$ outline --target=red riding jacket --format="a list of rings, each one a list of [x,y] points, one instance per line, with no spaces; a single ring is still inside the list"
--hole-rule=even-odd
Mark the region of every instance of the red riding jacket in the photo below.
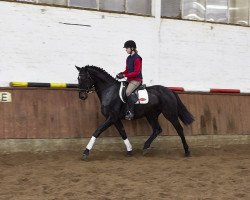
[[[127,77],[128,81],[134,80],[138,81],[142,81],[143,80],[142,75],[142,58],[136,53],[131,56],[131,55],[128,56],[126,62],[126,67],[125,71],[119,73],[121,73],[125,75],[123,76]]]

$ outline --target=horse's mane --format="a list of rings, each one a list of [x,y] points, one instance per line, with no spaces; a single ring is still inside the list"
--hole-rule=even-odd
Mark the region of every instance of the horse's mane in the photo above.
[[[96,66],[90,65],[92,66],[88,65],[84,67],[88,70],[93,70],[102,74],[106,75],[110,80],[117,81],[117,80],[106,71],[102,68]]]

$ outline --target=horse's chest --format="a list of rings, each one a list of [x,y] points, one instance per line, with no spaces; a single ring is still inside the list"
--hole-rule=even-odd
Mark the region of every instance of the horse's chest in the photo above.
[[[108,116],[112,110],[112,107],[109,105],[101,105],[101,111],[104,116]]]

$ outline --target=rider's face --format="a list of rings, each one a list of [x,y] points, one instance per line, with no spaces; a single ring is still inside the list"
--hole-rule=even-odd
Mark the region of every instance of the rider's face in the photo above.
[[[132,49],[130,48],[126,48],[126,52],[129,54],[133,53],[132,52]]]

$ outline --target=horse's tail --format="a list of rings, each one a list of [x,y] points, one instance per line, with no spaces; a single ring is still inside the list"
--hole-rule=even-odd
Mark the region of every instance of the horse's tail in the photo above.
[[[177,93],[173,91],[174,94],[177,100],[178,118],[179,117],[184,124],[187,125],[191,124],[194,120],[194,118],[192,114],[188,111],[186,107],[182,102]]]

